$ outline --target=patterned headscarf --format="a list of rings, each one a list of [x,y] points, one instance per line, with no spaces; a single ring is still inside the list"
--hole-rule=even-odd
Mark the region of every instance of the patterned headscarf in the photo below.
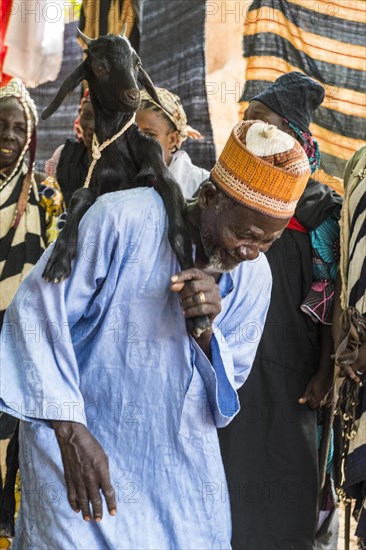
[[[26,119],[26,139],[25,144],[10,175],[6,176],[1,182],[0,189],[3,189],[7,183],[13,179],[16,175],[22,169],[25,156],[28,150],[30,154],[28,170],[24,179],[23,187],[18,200],[16,212],[14,220],[14,227],[17,227],[26,207],[28,200],[32,184],[34,166],[36,143],[36,127],[38,123],[38,116],[36,107],[34,102],[25,86],[21,80],[17,78],[12,78],[5,87],[0,88],[0,100],[11,98],[16,98],[21,105],[24,111]]]
[[[155,102],[145,90],[142,90],[140,96],[142,101],[148,102],[154,105],[170,119],[180,136],[183,143],[187,138],[196,139],[201,139],[203,136],[195,129],[188,125],[187,121],[187,117],[181,102],[180,97],[163,88],[154,87],[161,102],[170,112],[162,108],[159,104]]]
[[[284,118],[284,122],[288,125],[290,129],[294,131],[296,135],[300,138],[301,144],[309,160],[310,167],[312,175],[319,167],[321,158],[319,146],[317,141],[310,132],[306,132],[302,130],[295,124]]]

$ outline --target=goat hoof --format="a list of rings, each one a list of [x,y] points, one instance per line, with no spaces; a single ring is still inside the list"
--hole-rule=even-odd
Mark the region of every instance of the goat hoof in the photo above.
[[[62,282],[68,278],[70,274],[69,270],[65,275],[57,276],[53,275],[54,272],[52,268],[48,270],[46,267],[42,275],[46,282],[54,283],[52,284],[57,284]],[[57,265],[56,268],[57,270]]]
[[[59,283],[68,278],[71,272],[71,266],[72,260],[75,256],[76,252],[76,241],[71,239],[64,233],[65,229],[64,228],[58,237],[52,249],[50,249],[50,253],[44,270],[41,276],[48,282]],[[44,256],[45,259],[48,256]]]
[[[188,331],[193,337],[198,338],[205,332],[211,328],[211,324],[209,318],[206,316],[199,316],[201,317],[189,318],[186,321]]]
[[[67,279],[71,272],[71,260],[67,257],[61,258],[57,258],[53,259],[51,256],[42,274],[42,276],[47,282],[51,282],[55,284],[59,283]]]

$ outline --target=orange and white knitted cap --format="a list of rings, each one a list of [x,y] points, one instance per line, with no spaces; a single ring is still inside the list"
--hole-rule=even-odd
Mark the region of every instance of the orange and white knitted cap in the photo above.
[[[290,218],[294,214],[297,203],[303,192],[310,176],[310,167],[308,159],[300,143],[287,133],[281,131],[275,126],[259,121],[244,121],[234,127],[230,136],[219,158],[211,172],[211,180],[228,195],[240,203],[248,207],[271,217],[282,219]]]

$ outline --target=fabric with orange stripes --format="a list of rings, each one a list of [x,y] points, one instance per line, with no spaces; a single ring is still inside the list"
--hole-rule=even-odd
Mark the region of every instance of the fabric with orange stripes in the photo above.
[[[366,96],[364,92],[366,79],[366,3],[358,0],[339,0],[310,2],[306,0],[291,0],[284,2],[277,0],[254,0],[247,11],[244,24],[244,56],[246,60],[245,85],[241,99],[240,110],[241,119],[251,97],[252,98],[283,74],[292,71],[302,71],[325,87],[325,100],[315,113],[311,131],[318,141],[322,155],[322,164],[315,176],[339,192],[343,190],[342,180],[344,168],[347,161],[366,141]]]

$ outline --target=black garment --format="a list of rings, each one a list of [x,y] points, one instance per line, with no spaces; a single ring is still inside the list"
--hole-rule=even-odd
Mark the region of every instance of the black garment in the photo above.
[[[325,185],[319,184],[316,180],[310,179],[304,192],[297,205],[295,216],[298,221],[307,229],[312,230],[318,227],[324,220],[330,216],[335,209],[340,210],[342,203],[342,198],[332,189]]]
[[[246,383],[239,391],[241,410],[237,418],[226,428],[219,431],[220,445],[228,483],[232,510],[233,532],[232,543],[234,550],[313,550],[317,516],[316,505],[318,496],[317,431],[316,414],[306,405],[297,404],[311,377],[318,370],[320,354],[319,326],[299,309],[312,283],[312,268],[310,238],[308,234],[286,229],[281,239],[275,242],[267,254],[273,277],[272,297],[264,331],[253,367]],[[305,192],[311,205],[311,197],[324,191],[323,210],[338,208],[339,198],[326,188],[316,189],[320,185],[313,182]],[[310,218],[314,211],[314,205],[308,208],[306,195],[300,205],[300,212]],[[318,216],[314,217],[315,228],[324,220],[321,207]]]
[[[57,168],[57,180],[61,188],[67,209],[72,195],[76,189],[82,187],[86,178],[90,162],[87,150],[83,142],[76,142],[78,141],[68,139],[65,143],[64,147],[61,153]]]

